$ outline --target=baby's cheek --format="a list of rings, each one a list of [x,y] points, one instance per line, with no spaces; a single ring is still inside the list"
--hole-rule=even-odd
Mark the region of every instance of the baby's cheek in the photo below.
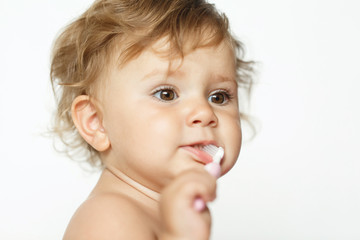
[[[168,116],[166,117],[161,117],[153,120],[150,127],[153,135],[153,137],[159,141],[164,142],[168,141],[175,142],[173,141],[179,133],[179,127],[180,127],[176,118],[173,119]]]
[[[224,161],[222,165],[223,174],[229,171],[235,164],[238,158],[240,152],[242,139],[242,135],[240,123],[233,121],[232,120],[232,124],[228,124],[226,128],[225,141],[225,148],[226,146],[225,152]]]
[[[230,154],[225,155],[223,164],[221,164],[221,170],[222,168],[221,174],[223,175],[225,174],[232,169],[235,164],[237,160],[237,156],[239,155],[232,153],[228,153]]]

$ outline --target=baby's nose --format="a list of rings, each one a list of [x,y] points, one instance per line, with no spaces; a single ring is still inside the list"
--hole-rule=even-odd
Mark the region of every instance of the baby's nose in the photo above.
[[[193,127],[198,126],[205,127],[209,126],[210,127],[216,127],[218,123],[218,119],[215,113],[213,108],[208,101],[197,101],[195,102],[190,102],[189,110],[187,115],[186,122],[188,126]]]

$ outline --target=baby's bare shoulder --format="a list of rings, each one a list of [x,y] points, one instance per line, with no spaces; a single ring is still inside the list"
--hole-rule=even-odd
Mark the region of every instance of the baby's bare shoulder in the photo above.
[[[112,194],[108,193],[91,197],[82,204],[75,213],[71,220],[65,233],[64,240],[80,240],[84,239],[88,240],[97,239],[107,240],[124,239],[154,239],[154,234],[152,228],[151,230],[149,219],[145,212],[134,202],[125,196],[117,194]]]

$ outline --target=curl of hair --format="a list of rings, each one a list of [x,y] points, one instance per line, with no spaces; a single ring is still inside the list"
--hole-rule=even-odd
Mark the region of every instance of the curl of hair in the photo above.
[[[253,62],[243,60],[244,51],[242,44],[231,35],[227,17],[217,11],[215,7],[203,0],[96,0],[91,7],[76,20],[66,27],[56,40],[54,44],[51,61],[50,77],[57,104],[57,111],[52,131],[58,135],[65,147],[62,151],[69,155],[72,159],[83,160],[94,166],[103,166],[98,156],[98,152],[85,142],[74,126],[71,115],[71,106],[74,99],[78,96],[84,94],[91,96],[95,95],[94,83],[105,70],[113,54],[118,53],[119,65],[124,64],[137,56],[145,49],[160,39],[166,37],[170,44],[170,55],[183,57],[189,52],[197,48],[215,46],[224,40],[228,42],[236,54],[237,78],[240,87],[250,96],[252,81],[252,68]],[[121,49],[120,53],[114,50],[117,46]],[[242,117],[246,116],[241,112]]]

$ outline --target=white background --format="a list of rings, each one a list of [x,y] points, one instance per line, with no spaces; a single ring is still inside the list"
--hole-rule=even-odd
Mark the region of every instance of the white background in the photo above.
[[[249,58],[258,61],[258,78],[252,100],[251,112],[258,120],[259,133],[253,141],[244,143],[239,162],[228,175],[219,181],[218,198],[212,206],[214,223],[212,239],[280,240],[297,239],[360,239],[360,140],[360,97],[358,93],[360,89],[360,3],[356,0],[250,0],[244,1],[214,0],[218,8],[228,14],[233,31],[245,43]],[[91,190],[99,175],[85,172],[75,163],[55,153],[51,139],[40,136],[46,131],[54,107],[49,82],[49,56],[52,43],[59,30],[90,6],[90,0],[21,0],[17,1],[1,0],[0,5],[0,222],[0,239],[18,239],[37,240],[60,239],[69,220],[75,210]]]

